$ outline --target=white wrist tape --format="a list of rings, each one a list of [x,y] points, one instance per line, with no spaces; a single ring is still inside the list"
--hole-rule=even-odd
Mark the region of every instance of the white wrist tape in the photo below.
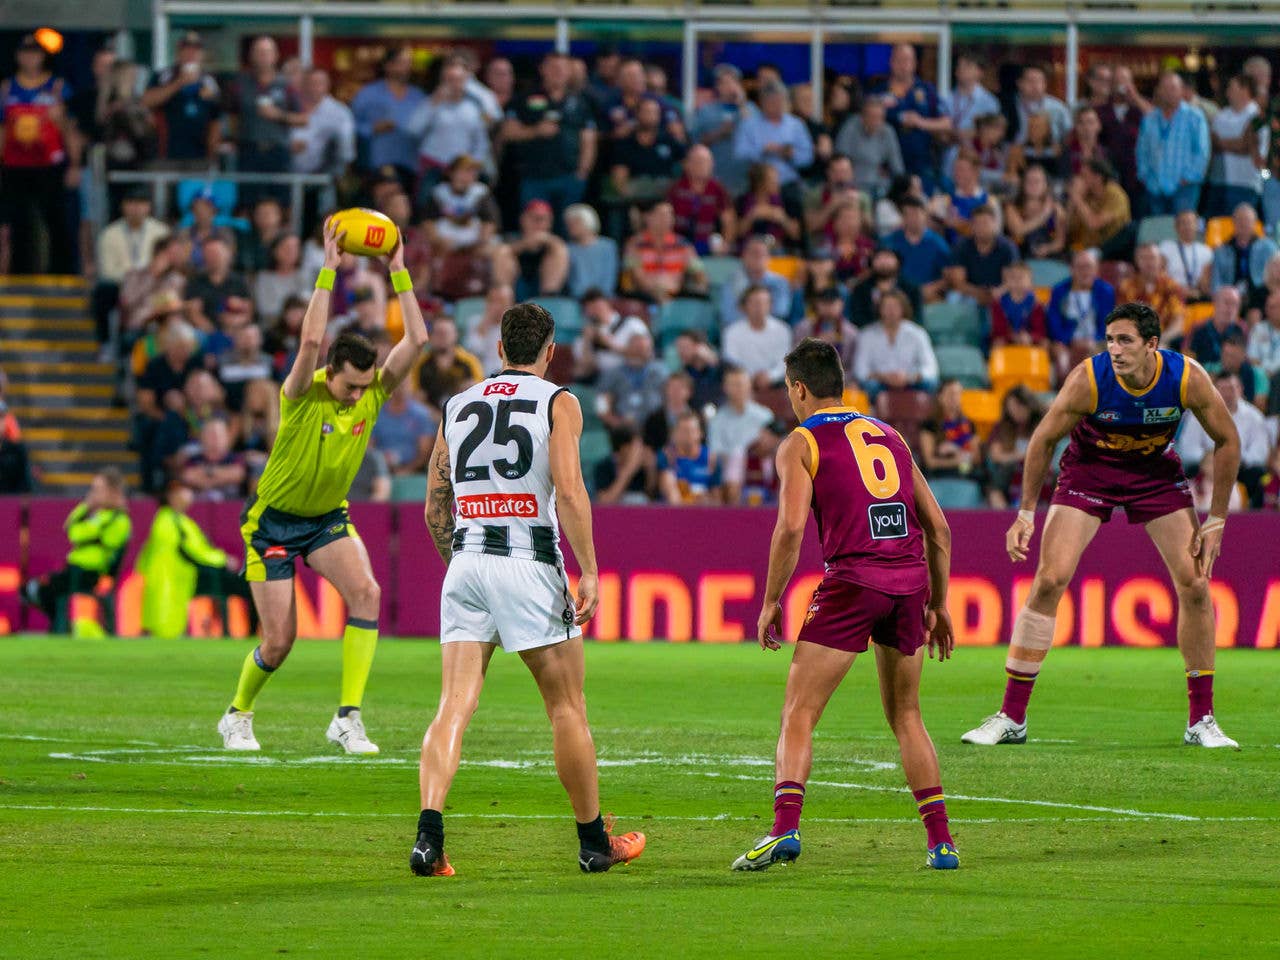
[[[1035,526],[1035,510],[1018,510],[1018,519],[1023,522],[1033,527]]]
[[[1221,517],[1217,517],[1210,515],[1201,526],[1200,531],[1201,534],[1226,527],[1226,519]]]

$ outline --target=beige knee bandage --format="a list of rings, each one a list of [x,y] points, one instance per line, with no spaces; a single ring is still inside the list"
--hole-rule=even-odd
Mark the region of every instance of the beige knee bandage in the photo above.
[[[1016,617],[1006,662],[1006,670],[1024,674],[1037,674],[1052,644],[1055,630],[1055,617],[1042,614],[1024,606]]]

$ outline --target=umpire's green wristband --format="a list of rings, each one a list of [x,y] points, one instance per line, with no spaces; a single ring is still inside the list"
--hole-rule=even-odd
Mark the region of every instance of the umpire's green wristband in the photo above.
[[[390,276],[393,290],[396,294],[412,291],[413,287],[410,275],[407,269],[392,272]]]
[[[336,275],[335,270],[330,268],[322,268],[319,272],[315,284],[315,288],[332,292],[334,286]]]

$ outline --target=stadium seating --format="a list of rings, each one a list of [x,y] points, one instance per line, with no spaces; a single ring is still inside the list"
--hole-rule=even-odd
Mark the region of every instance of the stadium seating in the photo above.
[[[1183,333],[1184,338],[1190,337],[1196,328],[1209,320],[1213,313],[1213,305],[1209,302],[1199,302],[1189,304],[1185,307]]]
[[[968,303],[953,303],[941,302],[926,304],[922,312],[921,322],[935,345],[962,344],[981,348],[985,335],[985,323],[976,306]]]
[[[1232,217],[1228,216],[1213,217],[1206,222],[1204,241],[1210,248],[1215,248],[1234,239],[1234,222]],[[1264,234],[1262,223],[1258,220],[1255,224],[1255,235],[1261,238]]]
[[[914,452],[919,450],[919,436],[922,424],[934,415],[936,402],[932,395],[924,391],[908,390],[885,390],[878,395],[875,405],[877,416],[890,424],[901,433]]]
[[[574,384],[569,387],[570,392],[578,398],[582,410],[584,431],[591,429],[601,428],[602,425],[597,408],[598,393],[595,387],[583,384]]]
[[[1044,286],[1037,286],[1034,291],[1037,302],[1043,307],[1047,308],[1052,298],[1052,288]]]
[[[870,412],[871,406],[869,399],[864,391],[855,385],[847,385],[844,391],[842,401],[844,405],[863,413]]]
[[[584,430],[580,442],[580,458],[585,479],[589,486],[593,485],[595,465],[610,456],[612,451],[608,432],[600,426],[589,430]]]
[[[967,389],[962,392],[961,411],[972,420],[981,439],[985,440],[1000,416],[1001,398],[995,391],[984,389]]]
[[[1106,260],[1099,264],[1099,277],[1116,287],[1135,272],[1134,268],[1130,263],[1120,260]]]
[[[929,484],[940,506],[944,509],[976,509],[985,506],[980,484],[974,480],[962,477],[938,477],[929,479]]]
[[[456,301],[454,308],[454,319],[459,331],[460,336],[466,334],[474,323],[483,315],[485,308],[485,297],[468,297]]]
[[[693,298],[676,298],[663,306],[659,312],[654,331],[660,348],[665,348],[681,331],[693,329],[703,332],[711,342],[719,342],[720,324],[714,305],[710,301]]]
[[[993,347],[989,363],[990,381],[995,392],[1001,396],[1015,385],[1022,384],[1034,391],[1049,390],[1052,366],[1048,351],[1040,347],[1017,345]]]
[[[420,502],[425,500],[427,481],[426,474],[407,474],[405,475],[396,475],[391,478],[391,501],[396,502]]]
[[[1147,216],[1141,220],[1138,226],[1136,242],[1140,244],[1160,243],[1166,240],[1176,240],[1177,236],[1175,224],[1175,217],[1170,215]]]
[[[938,362],[940,378],[944,380],[951,379],[958,379],[963,386],[972,388],[985,387],[988,381],[987,361],[980,350],[975,347],[964,344],[951,344],[935,346],[935,354]]]
[[[801,256],[775,256],[770,258],[768,266],[769,270],[785,278],[793,287],[797,287],[806,267],[806,262]]]
[[[577,301],[569,297],[546,297],[533,297],[530,302],[535,303],[548,311],[555,321],[555,343],[560,344],[571,344],[578,338],[584,327],[584,319]]]
[[[1051,287],[1070,277],[1070,269],[1063,261],[1044,259],[1031,259],[1025,262],[1031,271],[1033,284],[1038,287]]]
[[[741,265],[738,258],[730,256],[709,256],[702,259],[702,264],[710,285],[714,288],[722,287],[735,275]]]

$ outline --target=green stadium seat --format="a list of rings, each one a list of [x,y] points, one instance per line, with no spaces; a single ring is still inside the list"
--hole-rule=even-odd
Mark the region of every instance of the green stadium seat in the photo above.
[[[570,297],[548,297],[531,298],[530,302],[535,303],[547,310],[552,316],[555,322],[555,343],[560,344],[569,344],[575,341],[583,330],[584,322],[578,302]]]
[[[1030,268],[1032,275],[1032,284],[1036,287],[1052,287],[1070,277],[1070,267],[1062,261],[1047,259],[1028,259],[1025,264]]]
[[[593,482],[595,465],[610,456],[612,452],[610,439],[608,431],[602,427],[584,430],[580,440],[580,457],[583,473],[589,485]]]
[[[454,318],[460,337],[469,332],[472,326],[483,315],[485,307],[485,297],[468,297],[457,300],[454,307]]]
[[[710,285],[714,288],[722,287],[733,277],[739,268],[740,262],[737,258],[730,256],[709,256],[702,259],[702,264]]]
[[[923,325],[935,345],[964,345],[980,349],[984,341],[986,323],[974,304],[940,302],[925,305],[921,319]]]
[[[427,485],[427,479],[425,474],[410,474],[406,475],[396,475],[391,478],[391,501],[396,502],[420,502],[425,500]]]
[[[988,369],[987,360],[977,348],[963,344],[948,344],[935,346],[941,380],[958,379],[965,388],[981,388],[988,386]]]
[[[1175,225],[1175,217],[1171,215],[1147,216],[1141,220],[1138,226],[1136,244],[1160,243],[1166,240],[1176,240],[1177,236]]]
[[[598,392],[595,387],[583,384],[574,384],[569,387],[569,391],[578,398],[582,411],[585,431],[595,428],[601,428],[602,424],[597,411],[597,405]]]
[[[714,305],[710,301],[693,298],[678,298],[669,302],[662,308],[656,322],[655,333],[661,350],[671,343],[680,332],[693,329],[702,331],[711,342],[719,342],[720,326]]]
[[[985,506],[981,487],[975,480],[959,477],[941,477],[929,479],[929,484],[940,507],[944,509],[977,509]]]

